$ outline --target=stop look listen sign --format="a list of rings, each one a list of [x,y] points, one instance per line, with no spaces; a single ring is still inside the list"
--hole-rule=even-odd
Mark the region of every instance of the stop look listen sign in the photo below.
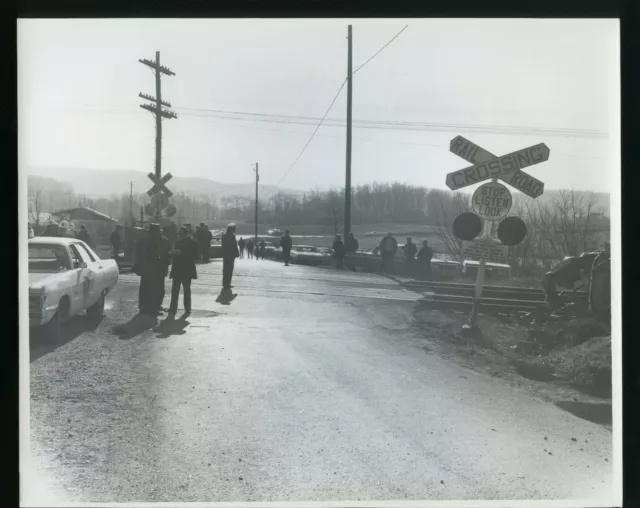
[[[482,185],[476,189],[472,196],[472,207],[475,213],[480,217],[485,220],[493,221],[501,219],[509,213],[512,205],[512,197],[507,187],[497,182],[490,182]]]

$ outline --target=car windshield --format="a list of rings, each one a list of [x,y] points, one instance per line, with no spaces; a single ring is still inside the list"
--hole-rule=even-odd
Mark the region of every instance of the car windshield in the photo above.
[[[71,269],[69,256],[66,249],[63,245],[33,244],[29,246],[29,273],[52,273],[59,272],[63,269]]]

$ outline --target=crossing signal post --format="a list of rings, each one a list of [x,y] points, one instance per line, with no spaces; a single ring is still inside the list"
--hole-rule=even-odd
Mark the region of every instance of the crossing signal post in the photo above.
[[[153,104],[141,104],[140,107],[154,114],[156,125],[156,145],[155,172],[153,181],[156,184],[149,190],[151,197],[158,192],[164,192],[168,198],[172,195],[164,185],[168,178],[163,180],[161,167],[162,145],[162,119],[177,119],[177,114],[165,108],[171,108],[171,103],[162,100],[161,89],[161,77],[163,74],[169,76],[175,76],[175,73],[166,67],[160,64],[160,52],[156,51],[155,61],[144,59],[139,59],[139,62],[149,67],[154,71],[155,77],[156,97],[140,92],[139,97],[151,102]],[[161,215],[161,210],[160,206],[161,200],[157,200],[156,215],[156,219],[159,219]]]
[[[497,183],[499,179],[534,199],[540,196],[544,191],[544,184],[521,169],[549,160],[550,149],[543,143],[498,157],[461,136],[456,136],[450,143],[450,151],[474,165],[448,174],[446,178],[446,185],[453,191],[487,180],[491,181],[482,185],[474,192],[471,205],[478,217],[474,220],[469,213],[462,214],[456,219],[474,233],[473,238],[464,237],[457,233],[454,220],[454,234],[463,241],[463,251],[473,252],[479,258],[479,262],[470,325],[471,329],[475,329],[484,280],[486,261],[507,261],[508,247],[519,244],[526,234],[526,224],[516,217],[509,217],[500,222],[498,237],[503,242],[501,246],[494,237],[498,221],[507,215],[511,207],[512,199],[510,192],[504,185]],[[484,232],[480,240],[474,241],[481,231],[475,231],[484,218]]]

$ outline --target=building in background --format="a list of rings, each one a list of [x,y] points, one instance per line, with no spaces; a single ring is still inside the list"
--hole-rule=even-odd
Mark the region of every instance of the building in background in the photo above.
[[[98,254],[102,256],[105,252],[109,252],[111,248],[110,244],[109,237],[117,221],[113,218],[96,210],[83,206],[77,206],[79,207],[57,211],[50,213],[56,221],[65,220],[74,224],[76,232],[79,230],[81,225],[84,224],[95,243]]]

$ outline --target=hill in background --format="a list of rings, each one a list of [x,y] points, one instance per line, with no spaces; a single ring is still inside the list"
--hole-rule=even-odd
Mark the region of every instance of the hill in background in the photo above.
[[[145,172],[132,170],[84,170],[69,168],[57,168],[48,170],[44,168],[29,170],[29,182],[37,181],[47,190],[52,187],[57,187],[71,185],[76,195],[85,196],[93,199],[118,195],[128,194],[132,182],[134,194],[144,193],[153,185]],[[174,176],[167,185],[173,193],[183,193],[195,196],[214,196],[217,201],[224,197],[240,195],[253,196],[255,192],[255,183],[227,184],[204,178]],[[302,191],[287,189],[278,189],[274,186],[260,185],[260,192],[272,193],[278,190],[294,194],[302,195]]]
[[[145,193],[152,185],[145,172],[130,170],[84,170],[68,168],[57,168],[49,170],[40,168],[29,172],[29,186],[36,184],[44,188],[45,192],[52,190],[84,196],[94,199],[102,197],[120,196],[128,193],[132,182],[134,194]],[[174,193],[183,193],[193,196],[214,196],[217,203],[224,197],[239,196],[253,197],[255,192],[255,183],[228,184],[214,181],[206,178],[174,176],[168,185]],[[578,195],[586,197],[591,193],[594,212],[603,212],[606,216],[610,216],[610,195],[605,193],[577,191]],[[267,185],[260,185],[260,193],[264,195],[280,191],[300,196],[305,191],[279,188]],[[546,204],[558,199],[561,191],[550,189],[536,200],[542,204]],[[519,193],[514,193],[514,200],[530,199]]]

